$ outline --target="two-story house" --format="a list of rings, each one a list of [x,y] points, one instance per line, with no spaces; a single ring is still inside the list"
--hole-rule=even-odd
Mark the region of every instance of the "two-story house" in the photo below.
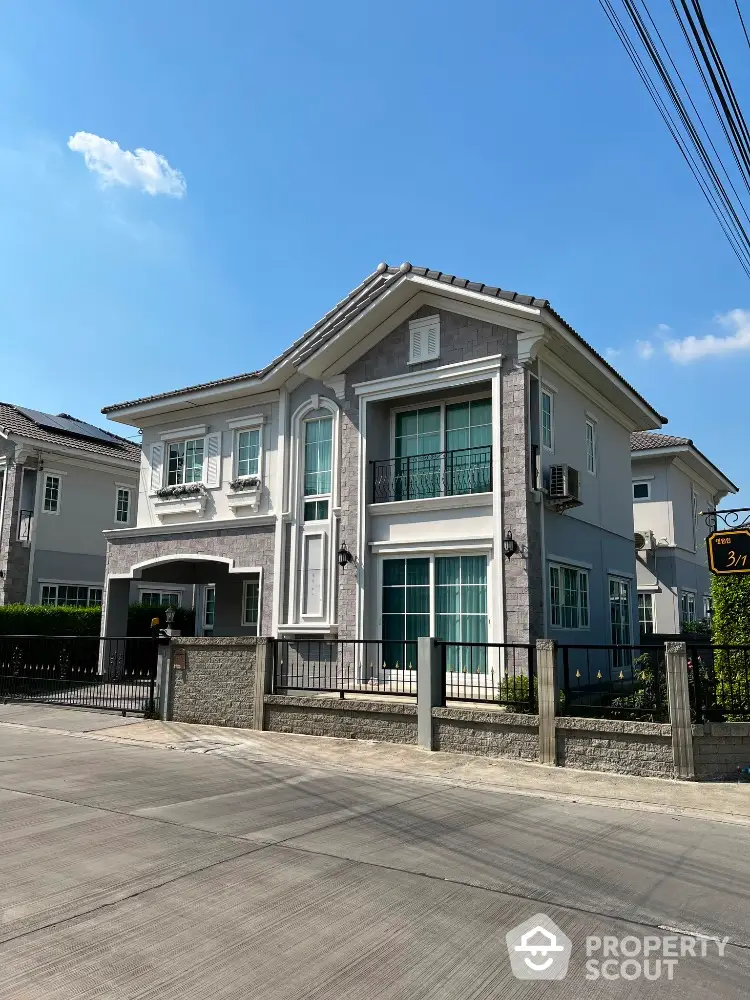
[[[110,419],[143,429],[143,461],[137,526],[109,531],[105,626],[111,635],[121,628],[132,581],[156,585],[167,579],[195,586],[204,596],[197,622],[211,634],[365,638],[412,644],[422,634],[464,641],[525,642],[547,635],[584,643],[632,640],[636,609],[630,466],[630,433],[662,426],[663,419],[546,301],[408,264],[380,267],[271,364],[261,370],[105,408]]]
[[[636,549],[639,622],[642,633],[679,634],[684,623],[709,617],[711,589],[705,542],[709,529],[701,513],[717,508],[723,497],[737,492],[737,487],[687,438],[656,433],[636,432],[631,437],[632,461],[632,492]]]
[[[136,525],[140,446],[65,414],[53,415],[0,402],[0,604],[21,603],[84,606],[100,604],[104,585],[106,546],[104,529]]]

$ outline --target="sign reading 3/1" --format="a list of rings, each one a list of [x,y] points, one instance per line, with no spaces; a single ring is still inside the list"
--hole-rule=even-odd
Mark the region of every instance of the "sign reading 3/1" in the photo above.
[[[722,575],[750,573],[750,529],[739,529],[711,533],[707,538],[708,560],[710,570],[717,575]]]

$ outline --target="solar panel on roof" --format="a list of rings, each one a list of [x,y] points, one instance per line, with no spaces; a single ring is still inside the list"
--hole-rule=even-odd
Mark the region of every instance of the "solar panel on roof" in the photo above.
[[[57,416],[48,414],[25,407],[17,407],[18,411],[22,413],[36,424],[47,429],[88,439],[97,440],[107,444],[119,446],[123,443],[113,435],[93,425],[64,416]]]

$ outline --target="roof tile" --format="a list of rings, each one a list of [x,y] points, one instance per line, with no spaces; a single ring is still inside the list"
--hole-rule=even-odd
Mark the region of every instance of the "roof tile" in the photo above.
[[[37,424],[12,404],[0,402],[0,427],[4,427],[11,436],[17,436],[49,444],[60,445],[87,453],[129,460],[136,464],[140,462],[141,449],[139,445],[118,436],[107,430],[105,433],[110,434],[117,442],[110,445],[100,440],[85,437],[83,431],[81,436],[55,431]]]

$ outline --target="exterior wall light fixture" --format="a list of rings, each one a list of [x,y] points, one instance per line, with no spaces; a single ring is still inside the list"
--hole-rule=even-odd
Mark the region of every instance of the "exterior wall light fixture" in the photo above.
[[[520,550],[517,543],[513,538],[512,531],[508,528],[503,541],[503,551],[506,557],[509,559]]]
[[[343,570],[349,562],[354,562],[354,558],[350,551],[346,547],[345,543],[342,543],[341,547],[338,551],[337,556],[339,565]]]

